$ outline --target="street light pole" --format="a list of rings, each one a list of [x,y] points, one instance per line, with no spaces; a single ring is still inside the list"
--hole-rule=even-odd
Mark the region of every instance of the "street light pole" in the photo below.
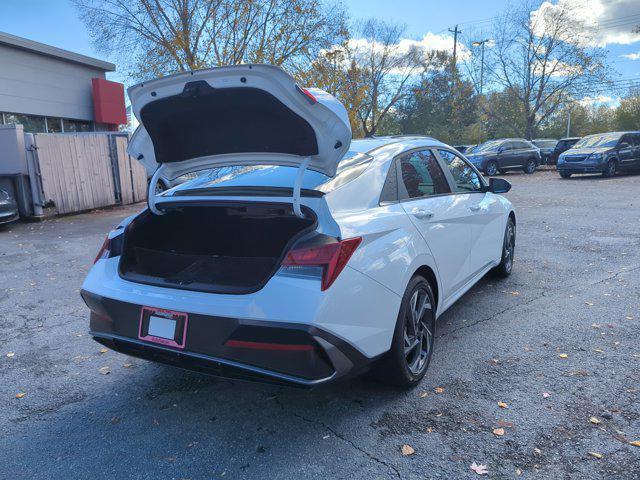
[[[484,65],[484,61],[485,43],[490,40],[488,39],[483,40],[479,41],[475,41],[471,44],[474,46],[480,46],[481,48],[481,70],[480,83],[480,87],[479,91],[481,96],[483,93],[483,79]]]

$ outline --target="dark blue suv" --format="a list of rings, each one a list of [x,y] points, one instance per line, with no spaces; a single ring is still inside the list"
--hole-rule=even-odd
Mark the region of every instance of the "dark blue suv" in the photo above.
[[[474,148],[472,152],[465,157],[488,176],[496,175],[499,171],[501,174],[508,170],[516,169],[520,169],[529,174],[534,173],[541,160],[540,149],[535,146],[525,139],[504,139],[492,140],[485,142]]]
[[[600,173],[607,178],[615,175],[617,171],[627,171],[640,169],[640,131],[632,132],[613,132],[591,135],[584,137],[574,145],[571,149],[567,150],[558,157],[557,170],[562,178],[569,178],[572,174],[583,173]]]

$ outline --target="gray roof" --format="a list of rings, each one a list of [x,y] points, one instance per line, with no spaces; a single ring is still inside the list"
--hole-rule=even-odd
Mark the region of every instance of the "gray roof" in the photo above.
[[[0,45],[6,45],[66,61],[88,66],[102,70],[106,72],[110,72],[115,71],[116,66],[111,63],[48,45],[13,35],[4,32],[0,32]]]

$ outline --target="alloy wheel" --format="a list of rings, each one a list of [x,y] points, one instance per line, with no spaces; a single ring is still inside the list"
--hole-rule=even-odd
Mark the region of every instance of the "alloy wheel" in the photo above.
[[[490,176],[496,175],[498,169],[496,164],[494,161],[490,161],[486,166],[486,173],[489,177]]]
[[[531,160],[529,160],[526,165],[526,172],[529,173],[534,173],[536,169],[536,165],[535,161]]]
[[[511,272],[512,267],[513,263],[513,258],[515,246],[515,229],[514,225],[510,222],[508,222],[507,229],[505,236],[504,248],[503,255],[504,263],[504,267],[507,272]]]
[[[416,375],[420,374],[427,364],[430,356],[433,343],[432,308],[430,298],[426,290],[422,288],[418,288],[412,295],[407,309],[404,330],[404,354],[407,365],[412,374]]]

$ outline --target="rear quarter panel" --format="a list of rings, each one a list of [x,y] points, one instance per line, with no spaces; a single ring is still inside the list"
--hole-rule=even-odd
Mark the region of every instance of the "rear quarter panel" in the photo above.
[[[346,212],[334,216],[340,226],[342,238],[363,237],[362,243],[349,261],[349,266],[374,280],[400,297],[404,294],[407,284],[417,269],[424,265],[429,266],[439,278],[435,262],[427,245],[415,228],[399,203],[377,207],[359,212]]]

